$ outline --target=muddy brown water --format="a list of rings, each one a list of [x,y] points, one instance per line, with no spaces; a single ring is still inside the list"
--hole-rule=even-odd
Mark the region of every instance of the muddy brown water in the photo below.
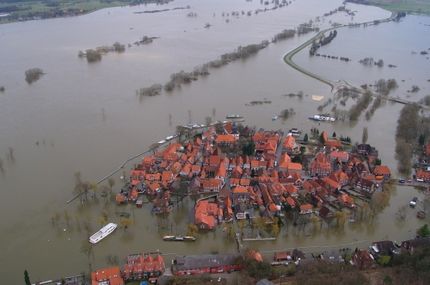
[[[308,132],[313,126],[360,140],[363,126],[369,127],[369,142],[379,149],[383,161],[395,169],[394,148],[394,134],[400,106],[388,104],[378,110],[370,122],[361,120],[354,126],[340,122],[332,125],[318,125],[308,120],[308,116],[315,114],[320,103],[310,100],[312,94],[332,96],[328,87],[289,68],[282,60],[284,54],[312,36],[306,35],[272,45],[245,61],[238,61],[220,69],[211,71],[211,75],[171,93],[138,101],[134,90],[155,83],[164,83],[174,71],[189,70],[239,46],[269,39],[284,28],[292,28],[338,7],[342,1],[297,0],[288,7],[248,17],[231,18],[227,24],[221,12],[254,10],[263,7],[260,1],[173,1],[167,7],[191,6],[191,10],[182,10],[151,14],[136,14],[132,12],[155,8],[151,5],[105,9],[84,16],[0,25],[0,84],[7,88],[0,96],[0,154],[5,170],[0,176],[1,273],[4,284],[21,284],[24,269],[28,270],[33,281],[76,274],[89,269],[107,265],[107,255],[115,255],[121,258],[130,253],[158,249],[167,254],[222,252],[235,250],[236,244],[225,240],[222,229],[203,235],[194,243],[166,243],[161,240],[162,235],[169,232],[184,234],[193,202],[186,199],[166,220],[160,220],[151,214],[149,205],[141,209],[114,206],[101,198],[82,209],[77,201],[68,205],[64,202],[73,196],[74,173],[80,171],[84,180],[95,181],[110,172],[129,156],[141,152],[154,142],[174,133],[175,126],[190,121],[203,123],[207,115],[222,120],[227,113],[244,114],[247,124],[266,128],[287,130],[295,126]],[[399,240],[409,238],[421,222],[416,219],[414,210],[407,209],[407,223],[397,223],[392,217],[399,207],[407,204],[411,197],[418,195],[413,188],[398,188],[392,196],[390,204],[371,226],[347,225],[343,233],[325,232],[314,234],[284,230],[277,241],[249,244],[265,251],[301,246],[309,249],[343,245],[358,242],[366,247],[367,241],[389,238]],[[88,257],[84,251],[88,244],[85,223],[90,224],[91,232],[99,228],[102,211],[107,211],[110,221],[119,222],[116,211],[129,211],[135,223],[125,232],[121,229],[93,248]],[[107,54],[100,63],[88,64],[77,56],[78,51],[115,42],[132,43],[144,35],[161,37],[151,44],[128,49],[122,54]],[[356,22],[387,17],[389,13],[379,8],[351,5],[357,11]],[[310,63],[308,67],[333,79],[340,78],[348,69]],[[24,81],[24,71],[32,67],[41,67],[47,74],[30,86]],[[287,108],[295,108],[296,114],[285,122],[271,120],[272,116]],[[323,28],[333,22],[349,22],[352,18],[337,14],[324,20]],[[244,106],[248,102],[266,98],[273,103],[261,106]],[[302,98],[286,98],[280,95],[301,90],[308,95]],[[363,71],[352,71],[364,81],[369,80]],[[8,147],[14,148],[14,160],[7,159]],[[185,17],[189,11],[197,12],[198,18]],[[339,37],[357,32],[344,29]],[[55,215],[61,217],[54,227],[51,222]],[[115,191],[120,187],[119,173],[116,177]],[[208,30],[203,27],[206,23],[213,24]],[[297,62],[307,61],[299,55]],[[68,226],[65,217],[70,217]]]

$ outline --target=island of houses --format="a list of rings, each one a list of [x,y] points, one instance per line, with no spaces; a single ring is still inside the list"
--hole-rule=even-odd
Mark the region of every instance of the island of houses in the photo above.
[[[346,211],[352,216],[355,210],[369,201],[374,193],[384,191],[384,184],[390,180],[391,172],[388,166],[381,164],[377,150],[369,144],[360,144],[352,145],[344,140],[336,138],[336,134],[329,136],[326,131],[313,130],[313,137],[301,136],[299,132],[288,132],[249,128],[233,122],[226,122],[207,127],[199,131],[188,131],[147,156],[131,170],[129,182],[115,197],[118,204],[133,203],[141,207],[144,196],[152,202],[153,212],[157,214],[168,214],[173,208],[172,196],[183,195],[201,195],[194,207],[194,223],[200,230],[210,230],[222,224],[247,219],[252,221],[260,217],[269,222],[276,217],[284,217],[287,212],[295,213],[294,217],[301,215],[315,215],[319,218],[333,217],[337,211]],[[187,186],[185,192],[180,186],[185,182]]]

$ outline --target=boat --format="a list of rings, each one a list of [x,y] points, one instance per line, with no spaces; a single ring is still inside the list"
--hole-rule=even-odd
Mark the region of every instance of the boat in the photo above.
[[[335,122],[336,120],[335,118],[325,115],[314,115],[308,118],[315,121],[322,121],[331,122]]]
[[[293,136],[297,137],[301,135],[301,130],[300,132],[297,128],[293,128],[289,130],[289,134],[290,132]]]
[[[163,144],[167,142],[164,140],[162,140],[157,143],[159,144]]]
[[[103,239],[109,235],[117,228],[117,224],[113,223],[109,223],[106,225],[97,232],[90,237],[89,240],[90,243],[95,244],[99,242]]]
[[[413,208],[417,205],[418,198],[417,197],[413,197],[411,201],[409,202],[409,206]]]
[[[167,236],[163,236],[163,240],[166,241],[194,241],[197,239],[193,236],[181,236],[165,235]]]
[[[168,136],[164,139],[167,141],[169,141],[175,137],[173,136]]]
[[[227,115],[226,118],[227,119],[239,119],[243,118],[243,116],[236,114],[229,114],[231,115]]]
[[[272,121],[276,121],[278,119],[278,115],[274,115],[272,118]]]

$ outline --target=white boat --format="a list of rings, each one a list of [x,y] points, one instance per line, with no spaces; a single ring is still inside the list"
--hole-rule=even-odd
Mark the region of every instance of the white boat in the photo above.
[[[229,119],[239,119],[243,118],[243,116],[235,114],[229,114],[231,115],[227,115],[226,118]]]
[[[278,119],[278,117],[279,116],[275,115],[272,117],[272,121],[274,121]]]
[[[324,115],[314,115],[310,117],[309,118],[309,119],[317,121],[324,121],[331,122],[335,122],[336,119],[332,117]]]
[[[163,144],[167,141],[164,140],[162,140],[157,143],[159,144]]]
[[[173,136],[169,136],[164,139],[167,141],[169,141],[175,137]]]
[[[409,203],[410,207],[414,208],[417,204],[418,198],[417,197],[413,197],[413,198]]]
[[[106,225],[97,232],[90,237],[89,240],[90,243],[95,244],[97,243],[109,235],[117,228],[117,224],[113,223],[110,223]]]

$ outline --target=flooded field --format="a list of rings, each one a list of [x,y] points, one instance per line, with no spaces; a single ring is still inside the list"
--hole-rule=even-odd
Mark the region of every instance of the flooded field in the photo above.
[[[265,6],[258,1],[173,1],[164,7],[172,8],[190,5],[190,9],[148,14],[134,14],[140,11],[158,9],[153,5],[106,9],[78,17],[0,25],[0,86],[5,86],[6,91],[0,94],[0,155],[4,169],[0,176],[0,223],[1,275],[7,284],[21,283],[24,269],[28,269],[33,280],[55,278],[106,265],[108,255],[121,257],[134,252],[159,249],[164,253],[206,253],[210,251],[232,251],[237,246],[232,242],[226,242],[221,229],[201,236],[195,244],[164,243],[160,237],[167,232],[184,233],[193,201],[185,200],[167,220],[160,220],[151,214],[149,205],[141,209],[118,207],[101,197],[82,209],[78,203],[65,204],[74,194],[74,173],[80,172],[84,180],[96,181],[118,166],[128,157],[144,150],[153,143],[175,132],[176,125],[192,122],[204,123],[207,115],[220,120],[230,113],[241,113],[249,125],[273,129],[298,127],[306,132],[315,127],[360,140],[363,126],[369,127],[369,143],[376,146],[384,163],[395,169],[394,136],[398,114],[402,106],[388,104],[377,110],[371,121],[360,120],[353,128],[347,123],[338,122],[332,125],[319,125],[306,119],[317,112],[318,103],[312,100],[310,95],[332,96],[328,87],[293,70],[282,61],[283,55],[311,37],[312,33],[271,45],[246,61],[238,61],[211,72],[209,76],[168,94],[140,99],[135,94],[136,89],[156,83],[165,83],[171,74],[180,70],[191,71],[193,67],[213,59],[240,46],[271,39],[276,33],[316,18],[341,5],[342,1],[296,0],[287,7],[250,16],[229,17],[228,24],[226,14],[235,11],[254,11]],[[344,79],[356,84],[369,83],[381,78],[405,79],[404,89],[415,83],[423,90],[416,96],[427,95],[430,76],[427,62],[419,54],[411,55],[412,50],[419,52],[426,46],[425,37],[416,35],[409,40],[407,32],[395,33],[415,27],[414,32],[427,32],[420,22],[430,22],[426,17],[408,17],[400,23],[390,23],[366,29],[343,29],[332,43],[326,47],[341,55],[348,45],[351,51],[344,54],[358,60],[365,56],[382,57],[385,62],[399,65],[395,70],[386,68],[373,76],[356,62],[322,64],[316,59],[309,60],[307,50],[297,56],[296,62],[333,80]],[[394,192],[389,206],[378,217],[372,226],[347,226],[342,233],[317,233],[284,231],[276,242],[250,244],[264,251],[299,246],[305,247],[346,244],[387,238],[398,240],[409,238],[420,223],[412,210],[407,210],[407,222],[397,223],[393,218],[399,207],[407,204],[411,197],[420,195],[413,188],[402,187]],[[130,211],[135,223],[126,231],[121,229],[89,251],[86,228],[94,231],[99,228],[102,211],[108,212],[109,221],[118,222],[117,211]],[[143,35],[160,37],[151,44],[128,48],[121,54],[107,54],[99,63],[89,64],[78,56],[78,51],[119,42],[126,44],[139,40]],[[382,28],[378,49],[370,54],[353,50],[352,40],[367,36]],[[379,8],[351,5],[357,12],[354,22],[386,18],[390,13]],[[38,81],[30,85],[24,81],[24,71],[33,67],[41,67],[46,74]],[[286,121],[271,121],[272,116],[288,108],[294,108],[296,114]],[[352,17],[336,14],[321,22],[321,27],[328,27],[331,22],[348,23]],[[398,56],[395,49],[383,54],[390,41],[402,42]],[[266,98],[273,103],[259,106],[245,106],[251,101]],[[281,96],[298,90],[308,94],[301,99]],[[119,172],[115,177],[114,192],[120,188]],[[186,17],[190,11],[197,13],[197,17]],[[13,148],[13,160],[8,156],[9,148]],[[372,41],[364,40],[371,50]],[[362,44],[360,50],[368,50]]]

